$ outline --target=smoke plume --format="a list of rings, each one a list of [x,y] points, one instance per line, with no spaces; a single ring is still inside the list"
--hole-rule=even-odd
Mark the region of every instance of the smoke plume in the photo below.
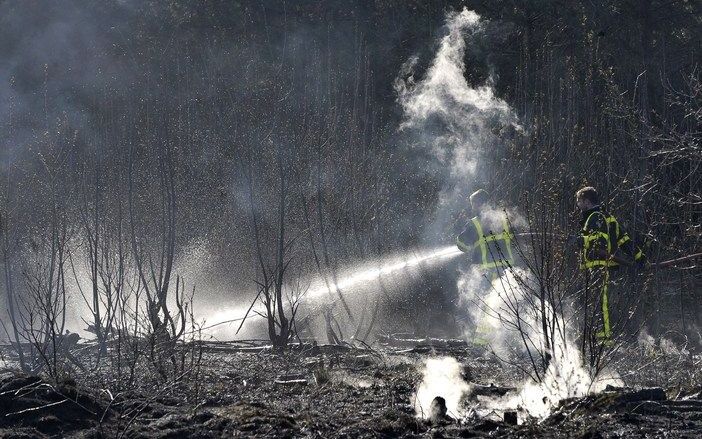
[[[448,15],[446,25],[447,34],[441,39],[437,53],[421,80],[415,81],[415,73],[419,59],[413,56],[405,63],[394,85],[405,116],[401,129],[416,134],[418,147],[425,149],[431,154],[437,173],[444,172],[435,227],[440,231],[446,228],[450,213],[465,207],[466,197],[475,187],[477,179],[489,175],[484,157],[490,150],[500,147],[499,130],[506,126],[518,127],[517,118],[508,104],[495,95],[491,77],[483,84],[472,86],[466,78],[466,66],[465,62],[467,43],[480,36],[484,24],[475,12],[466,9]]]
[[[479,335],[487,339],[492,349],[501,356],[507,356],[514,352],[520,352],[534,356],[540,353],[548,353],[550,360],[538,383],[529,378],[519,385],[517,394],[482,401],[481,408],[487,411],[519,410],[521,414],[539,418],[545,418],[561,399],[577,397],[601,391],[609,384],[623,385],[615,372],[603,371],[594,376],[584,364],[580,351],[574,340],[575,328],[546,302],[544,315],[552,317],[558,315],[559,325],[565,325],[564,329],[550,333],[551,343],[547,343],[541,325],[542,313],[529,299],[535,281],[526,270],[514,268],[505,271],[499,278],[486,283],[484,272],[473,270],[463,273],[459,281],[462,302],[478,326]],[[524,337],[514,328],[517,322]]]
[[[455,358],[449,357],[440,357],[436,358],[429,358],[424,362],[422,370],[422,381],[418,388],[414,397],[414,405],[417,416],[425,418],[429,416],[429,410],[432,400],[436,397],[442,397],[445,399],[448,415],[458,419],[461,415],[460,406],[461,397],[470,391],[470,385],[464,381],[461,375],[461,365]]]
[[[435,56],[422,79],[415,81],[415,72],[420,60],[415,57],[407,61],[395,86],[405,117],[401,129],[417,133],[417,143],[429,152],[436,166],[437,173],[444,171],[435,223],[435,233],[445,231],[454,212],[465,208],[466,196],[490,178],[491,159],[501,146],[500,129],[510,126],[521,132],[516,115],[507,103],[495,95],[492,76],[484,84],[472,85],[466,78],[466,56],[469,43],[481,37],[485,24],[476,13],[466,9],[447,15],[446,34],[441,40]],[[528,296],[534,281],[528,272],[517,269],[504,271],[495,280],[474,266],[463,269],[457,283],[461,305],[477,328],[478,336],[486,338],[495,350],[505,353],[524,351],[552,357],[539,382],[525,381],[517,394],[485,404],[492,409],[514,409],[520,406],[533,416],[544,417],[561,398],[586,395],[599,387],[583,364],[569,327],[557,332],[549,344],[545,339],[541,323],[543,310],[533,306]],[[456,373],[456,362],[450,358],[428,362],[423,370],[424,379],[418,391],[420,408],[425,408],[435,396],[449,397],[439,394],[445,387],[454,389],[450,397],[455,405],[466,385]],[[480,214],[488,229],[501,230],[506,211],[492,206]],[[508,209],[507,215],[513,227],[527,226],[515,209]],[[545,315],[554,315],[553,310],[548,309]]]

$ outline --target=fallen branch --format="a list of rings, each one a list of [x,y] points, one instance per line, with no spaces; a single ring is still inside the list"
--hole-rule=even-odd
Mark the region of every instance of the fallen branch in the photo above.
[[[24,414],[27,413],[40,410],[54,406],[60,405],[61,404],[67,401],[69,401],[69,399],[65,399],[63,400],[47,404],[37,407],[33,407],[21,410],[16,412],[12,412],[5,415],[7,417]]]

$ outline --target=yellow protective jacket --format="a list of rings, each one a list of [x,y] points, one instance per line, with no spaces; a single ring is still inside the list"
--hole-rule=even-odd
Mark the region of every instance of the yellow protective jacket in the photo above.
[[[642,250],[634,244],[630,237],[621,227],[616,218],[603,212],[597,206],[592,209],[585,211],[581,220],[580,255],[580,269],[588,269],[599,267],[615,268],[620,265],[611,257],[620,249],[634,257],[634,261],[641,261],[645,256]],[[609,257],[603,257],[598,250],[603,250]]]
[[[494,269],[498,267],[502,267],[511,266],[514,261],[512,250],[512,242],[514,237],[510,230],[509,225],[506,219],[503,220],[503,230],[496,233],[491,230],[486,230],[478,217],[473,217],[466,225],[465,230],[456,238],[457,246],[462,251],[473,255],[473,261],[478,264],[484,269]]]

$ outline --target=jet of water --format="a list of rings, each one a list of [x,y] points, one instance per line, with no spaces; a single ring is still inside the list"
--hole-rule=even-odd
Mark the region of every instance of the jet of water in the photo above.
[[[423,263],[429,264],[452,258],[460,254],[462,252],[454,246],[441,247],[442,248],[420,254],[413,252],[409,253],[411,257],[405,255],[386,258],[374,267],[355,270],[340,279],[334,284],[319,286],[310,289],[305,296],[309,299],[313,299],[318,298],[337,290],[343,290],[367,284],[367,283],[378,280],[385,276],[393,275],[400,271],[416,267]]]
[[[421,264],[428,265],[433,265],[460,255],[461,251],[454,246],[446,246],[422,252],[412,251],[399,255],[388,256],[370,266],[366,264],[360,267],[339,270],[342,274],[336,283],[331,282],[327,284],[321,279],[315,279],[302,299],[308,303],[325,298],[326,296],[339,290],[346,292],[366,287],[373,282],[379,281],[384,277],[398,274],[405,270],[417,267]],[[232,323],[238,325],[245,314],[248,306],[241,306],[234,308],[226,308],[215,313],[207,318],[207,332],[225,337],[230,336]],[[253,307],[252,311],[264,312],[263,306],[259,303]],[[247,329],[248,321],[243,330]]]

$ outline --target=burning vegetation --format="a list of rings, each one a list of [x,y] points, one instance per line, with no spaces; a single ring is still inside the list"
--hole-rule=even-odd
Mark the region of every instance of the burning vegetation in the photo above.
[[[489,1],[402,1],[256,2],[10,1],[0,2],[0,263],[0,437],[632,437],[696,437],[702,435],[702,236],[700,14],[695,2],[615,2],[605,5],[532,2],[517,6]]]

